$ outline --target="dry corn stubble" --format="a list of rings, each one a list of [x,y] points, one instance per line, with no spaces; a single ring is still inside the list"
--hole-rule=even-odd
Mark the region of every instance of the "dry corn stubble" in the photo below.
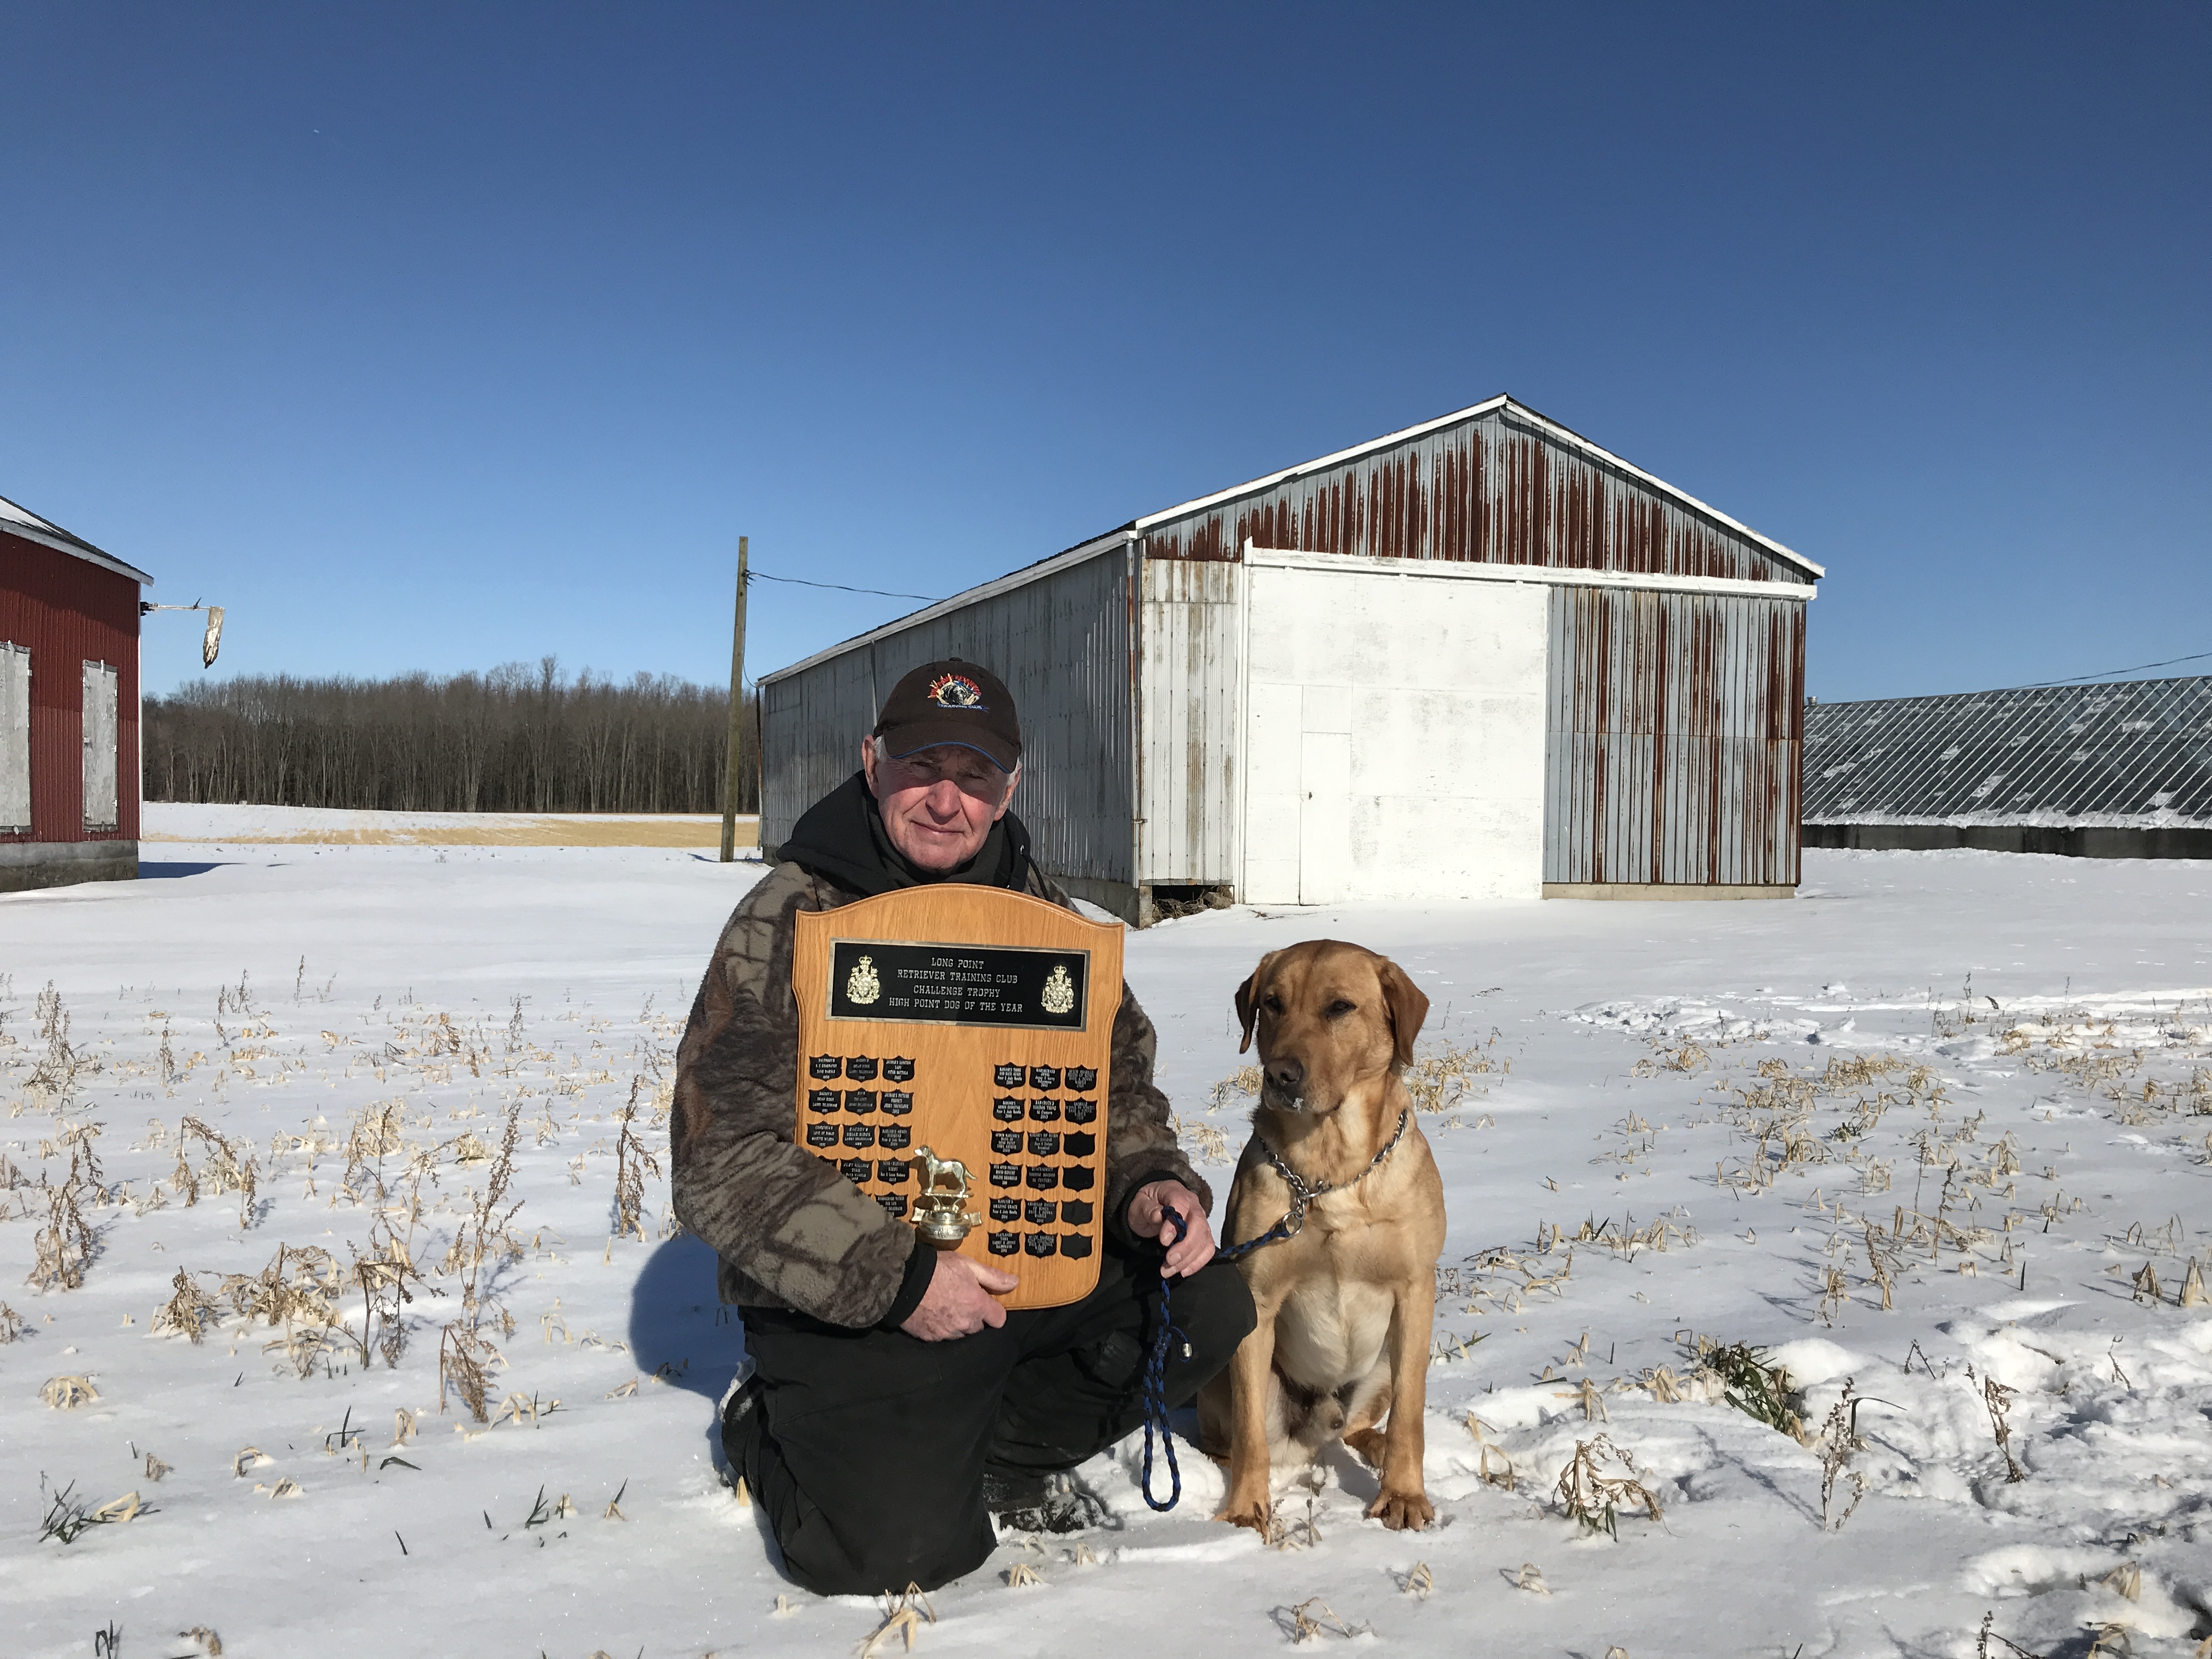
[[[1302,1644],[1326,1634],[1334,1634],[1347,1639],[1373,1634],[1370,1625],[1348,1626],[1321,1596],[1316,1595],[1283,1611],[1278,1616],[1278,1623],[1287,1626],[1292,1644]]]
[[[35,1261],[27,1282],[40,1291],[68,1291],[81,1287],[89,1264],[99,1250],[99,1235],[83,1212],[86,1204],[100,1204],[106,1199],[99,1161],[90,1142],[99,1126],[92,1125],[70,1141],[70,1170],[63,1182],[57,1186],[42,1175],[40,1187],[48,1203],[46,1223],[34,1241]]]
[[[916,1583],[910,1583],[904,1592],[895,1597],[887,1593],[881,1598],[882,1623],[858,1646],[859,1659],[876,1659],[894,1635],[902,1638],[904,1650],[911,1652],[922,1624],[935,1624],[938,1617],[929,1599]],[[778,1613],[785,1611],[783,1598],[779,1597]]]
[[[187,1208],[198,1203],[204,1182],[218,1194],[234,1192],[240,1195],[240,1224],[241,1231],[250,1228],[258,1218],[258,1164],[242,1142],[228,1139],[193,1115],[186,1115],[181,1121],[176,1139],[177,1164],[171,1184],[185,1196]],[[194,1171],[188,1160],[189,1145],[197,1139],[206,1155],[200,1168]]]
[[[65,1411],[76,1409],[82,1406],[97,1401],[101,1397],[88,1376],[80,1375],[64,1375],[50,1378],[40,1389],[40,1399],[51,1408]]]
[[[216,1322],[220,1305],[216,1297],[198,1288],[191,1273],[180,1268],[172,1279],[173,1296],[155,1315],[149,1326],[153,1334],[183,1334],[195,1346],[203,1342],[207,1327]]]
[[[1564,1511],[1590,1533],[1602,1531],[1618,1540],[1617,1510],[1623,1506],[1641,1507],[1653,1522],[1662,1519],[1657,1498],[1641,1482],[1631,1455],[1601,1434],[1589,1442],[1578,1442],[1555,1487]]]
[[[2202,1267],[2196,1258],[2191,1257],[2189,1261],[2178,1297],[2178,1305],[2185,1308],[2212,1305],[2212,1295],[2208,1293]],[[4,1304],[0,1304],[0,1314],[5,1314]]]

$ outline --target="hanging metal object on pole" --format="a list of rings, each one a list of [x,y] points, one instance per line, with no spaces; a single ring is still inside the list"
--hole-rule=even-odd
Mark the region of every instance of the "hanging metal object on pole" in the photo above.
[[[724,807],[720,845],[720,862],[730,863],[735,860],[735,830],[739,787],[744,655],[749,555],[749,538],[741,535],[739,543],[729,708],[728,741],[725,773]]]
[[[208,618],[203,641],[203,659],[204,667],[212,667],[219,652],[225,609],[221,605],[210,606],[197,601],[190,606],[161,605],[142,602],[139,608],[142,616],[161,611],[204,611]]]

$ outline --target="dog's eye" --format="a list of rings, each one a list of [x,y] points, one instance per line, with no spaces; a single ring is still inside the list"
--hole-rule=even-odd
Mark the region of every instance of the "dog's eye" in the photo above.
[[[1285,1005],[1279,994],[1271,994],[1264,998],[1261,1005],[1266,1011],[1272,1014],[1279,1015],[1284,1012]]]
[[[1332,1001],[1325,1011],[1328,1018],[1335,1018],[1354,1011],[1356,1005],[1346,1000],[1340,998]]]

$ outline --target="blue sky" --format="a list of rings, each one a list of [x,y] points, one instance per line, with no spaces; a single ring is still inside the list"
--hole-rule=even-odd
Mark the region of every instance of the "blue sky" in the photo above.
[[[155,574],[154,598],[230,607],[222,672],[449,672],[556,653],[569,667],[726,675],[730,576],[740,532],[763,572],[945,594],[1154,509],[1505,392],[1830,567],[1812,615],[1810,689],[1826,700],[2014,684],[2212,649],[2211,10],[2185,6],[399,7],[1,6],[0,491]],[[750,665],[764,671],[912,607],[901,600],[756,587]],[[192,621],[152,617],[144,652],[151,690],[200,674]]]

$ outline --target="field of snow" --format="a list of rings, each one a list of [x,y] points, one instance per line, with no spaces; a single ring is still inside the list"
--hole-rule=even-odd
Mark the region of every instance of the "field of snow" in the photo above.
[[[1397,957],[1435,1001],[1418,1082],[1451,1207],[1426,1437],[1435,1528],[1400,1535],[1360,1518],[1374,1477],[1348,1455],[1279,1485],[1274,1540],[1212,1522],[1218,1474],[1186,1448],[1182,1506],[1157,1517],[1135,1498],[1126,1454],[1088,1467],[1117,1524],[1079,1540],[1008,1540],[984,1571],[930,1597],[917,1653],[1221,1655],[1358,1643],[1416,1655],[1973,1656],[1987,1615],[1990,1655],[2189,1654],[2212,1632],[2212,1317],[2190,1274],[2212,1257],[2212,865],[1815,851],[1795,902],[1213,912],[1131,937],[1128,975],[1162,1030],[1162,1070],[1190,1146],[1221,1183],[1245,1133],[1230,994],[1262,951],[1308,936],[1351,938]],[[665,1085],[672,1048],[720,919],[760,868],[678,849],[253,845],[166,847],[145,879],[0,897],[0,1645],[14,1655],[193,1655],[258,1656],[853,1654],[884,1610],[793,1590],[714,1466],[714,1407],[742,1355],[743,1330],[715,1308],[709,1261],[667,1217]],[[1717,1346],[1745,1343],[1785,1368],[1806,1444],[1717,1396]],[[481,1423],[440,1371],[472,1290],[490,1370]],[[1569,1515],[1560,1485],[1582,1446],[1585,1468],[1638,1483],[1595,1532]],[[1856,1441],[1830,1417],[1847,1381],[1859,1401]]]

